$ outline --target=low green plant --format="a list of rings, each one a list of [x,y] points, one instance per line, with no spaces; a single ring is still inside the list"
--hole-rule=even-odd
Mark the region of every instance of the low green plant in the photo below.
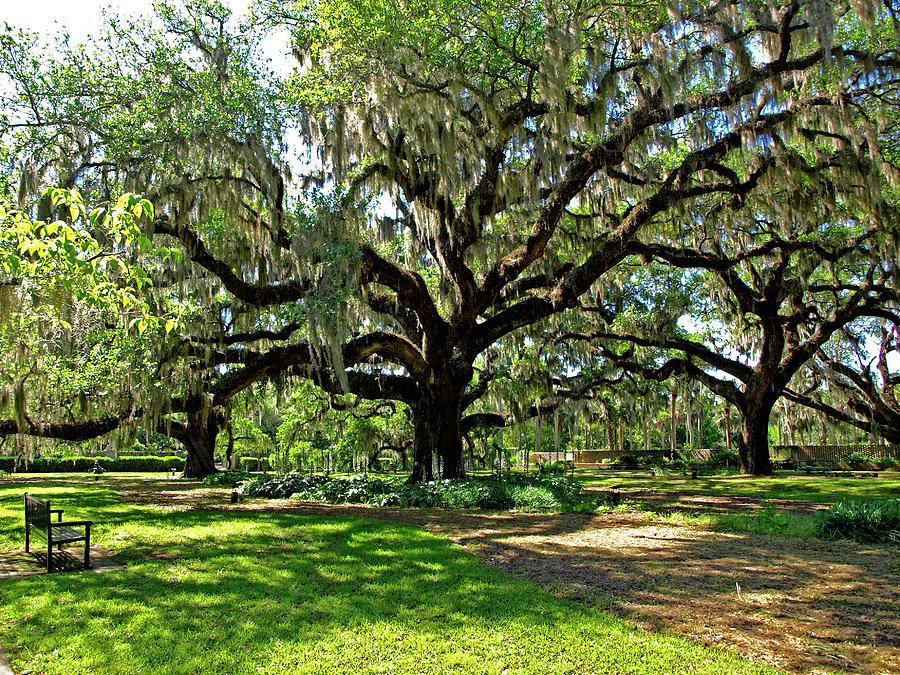
[[[202,484],[210,486],[219,486],[223,485],[234,486],[240,485],[252,479],[252,475],[245,471],[222,471],[208,476],[203,479]]]
[[[517,508],[564,511],[582,508],[581,483],[563,475],[539,474],[509,474],[502,477],[492,476],[474,476],[466,479],[437,481],[409,485],[395,480],[360,475],[344,478],[315,475],[288,474],[283,477],[250,479],[241,488],[242,493],[251,497],[286,498],[333,503],[363,503],[380,506],[463,508],[477,508],[499,510]]]
[[[539,472],[542,474],[565,474],[569,469],[568,463],[564,460],[557,460],[555,461],[548,461],[539,465]]]
[[[846,462],[851,465],[855,465],[869,463],[873,459],[868,455],[861,451],[854,451],[845,457]]]
[[[835,504],[817,516],[817,534],[823,538],[836,539],[849,539],[863,543],[883,543],[900,544],[900,498],[871,502],[848,501]]]
[[[713,454],[708,464],[714,467],[734,467],[739,465],[739,455],[737,451],[733,450],[719,450]]]

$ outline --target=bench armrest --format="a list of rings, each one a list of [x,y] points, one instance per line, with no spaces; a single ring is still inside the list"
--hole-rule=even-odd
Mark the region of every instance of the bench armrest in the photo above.
[[[58,515],[58,521],[60,522],[62,521],[62,517],[63,509],[49,509],[49,511],[52,515],[52,513],[57,513]]]

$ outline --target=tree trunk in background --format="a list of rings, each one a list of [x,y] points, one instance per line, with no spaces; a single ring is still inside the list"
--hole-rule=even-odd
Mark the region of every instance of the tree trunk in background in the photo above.
[[[558,409],[554,409],[553,427],[554,435],[554,460],[557,461],[559,460],[559,428]]]
[[[730,404],[726,402],[724,405],[724,419],[725,433],[726,447],[729,452],[732,451],[732,443],[731,434],[730,417],[731,409]]]
[[[439,381],[432,386],[421,391],[419,400],[412,407],[414,430],[414,462],[409,482],[414,483],[434,480],[433,462],[435,458],[440,460],[440,474],[445,479],[465,477],[465,467],[460,422],[462,402],[462,387],[447,386]]]
[[[676,407],[676,400],[677,396],[675,386],[673,385],[671,393],[670,412],[671,432],[670,436],[671,444],[670,448],[671,452],[670,459],[674,460],[675,456],[677,441],[677,430]]]
[[[772,468],[769,456],[769,443],[768,432],[769,420],[774,401],[763,399],[750,405],[746,410],[742,411],[743,417],[739,450],[741,469],[743,473],[757,475],[771,475]]]
[[[181,437],[175,436],[185,446],[187,453],[184,471],[184,478],[200,479],[217,472],[214,456],[216,439],[225,421],[224,411],[216,410],[210,410],[204,415],[202,411],[195,411],[188,413],[188,421],[179,432]]]

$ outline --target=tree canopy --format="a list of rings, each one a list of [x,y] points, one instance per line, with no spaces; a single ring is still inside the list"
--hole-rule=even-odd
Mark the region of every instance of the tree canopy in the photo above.
[[[398,3],[324,1],[263,4],[239,26],[216,1],[161,4],[153,21],[109,20],[107,32],[82,49],[58,45],[59,58],[49,62],[26,33],[4,33],[0,58],[9,79],[2,131],[8,198],[46,230],[59,206],[33,194],[40,183],[79,189],[88,203],[111,206],[124,194],[139,193],[152,207],[123,270],[116,289],[142,279],[136,295],[159,323],[125,323],[123,338],[137,333],[153,367],[140,370],[146,405],[123,404],[129,398],[80,388],[116,418],[136,416],[186,442],[193,476],[210,472],[215,440],[234,396],[268,377],[310,381],[326,393],[405,403],[413,420],[413,480],[431,479],[435,453],[447,478],[464,473],[462,432],[490,411],[498,364],[511,364],[528,344],[558,345],[565,334],[609,331],[611,316],[605,300],[641,281],[618,271],[641,258],[652,276],[660,269],[692,270],[716,299],[736,356],[678,342],[677,330],[617,337],[683,350],[695,375],[712,385],[710,367],[732,376],[714,389],[757,423],[767,425],[771,381],[743,375],[779,368],[779,388],[843,325],[878,305],[882,309],[896,301],[897,19],[891,7],[872,2],[700,3],[515,2],[492,0]],[[270,71],[257,45],[272,28],[287,28],[298,67],[287,78]],[[558,365],[564,378],[593,372],[587,348]],[[746,461],[746,470],[766,472],[769,462]],[[86,426],[95,420],[88,409],[72,418]],[[22,353],[18,368],[32,368],[32,355]]]

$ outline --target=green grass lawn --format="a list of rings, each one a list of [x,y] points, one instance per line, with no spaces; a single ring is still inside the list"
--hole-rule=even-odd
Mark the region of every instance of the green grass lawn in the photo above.
[[[849,499],[865,501],[900,496],[900,471],[881,471],[878,478],[865,477],[865,473],[853,478],[838,477],[808,476],[804,474],[782,475],[771,477],[754,477],[737,475],[701,477],[693,480],[680,474],[652,476],[649,470],[621,471],[596,471],[581,469],[575,471],[575,477],[587,487],[607,488],[613,485],[659,491],[686,491],[722,495],[759,497],[767,499],[806,500],[831,503]]]
[[[48,480],[40,487],[29,483],[28,490],[66,509],[66,518],[93,518],[97,542],[127,564],[127,569],[100,574],[58,573],[4,581],[0,589],[0,639],[16,673],[295,673],[500,673],[508,668],[510,673],[718,673],[775,672],[683,639],[643,632],[601,611],[556,598],[528,582],[486,566],[444,538],[413,527],[363,519],[245,511],[204,512],[171,510],[123,504],[114,493],[115,479],[77,483]],[[21,486],[8,481],[0,485],[0,547],[6,550],[23,548]]]

